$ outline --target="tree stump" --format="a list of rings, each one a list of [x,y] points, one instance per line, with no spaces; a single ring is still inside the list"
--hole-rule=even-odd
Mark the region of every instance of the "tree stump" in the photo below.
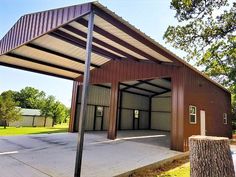
[[[190,171],[191,177],[235,177],[234,167],[231,153],[229,143],[229,139],[227,138],[222,137],[202,136],[193,136],[189,138],[190,150]]]

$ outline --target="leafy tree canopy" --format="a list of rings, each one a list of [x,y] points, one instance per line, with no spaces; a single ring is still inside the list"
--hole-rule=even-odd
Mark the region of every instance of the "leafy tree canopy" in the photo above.
[[[39,109],[44,105],[42,105],[46,95],[45,92],[39,90],[32,87],[25,87],[25,88],[21,90],[18,92],[16,92],[14,97],[16,102],[18,102],[20,107],[24,108],[35,109]]]
[[[11,122],[19,120],[21,116],[20,110],[21,109],[16,107],[17,105],[12,97],[11,92],[5,92],[0,95],[0,120],[4,122],[4,128],[6,128],[6,127],[9,122]]]
[[[18,92],[10,90],[1,93],[1,98],[5,100],[6,99],[11,101],[10,103],[15,106],[14,107],[18,106],[22,108],[35,109],[39,109],[41,110],[41,114],[45,117],[45,122],[46,124],[46,119],[50,117],[51,118],[53,119],[53,125],[57,123],[67,122],[66,121],[70,115],[70,109],[68,109],[65,105],[58,101],[57,101],[55,97],[51,95],[47,97],[44,91],[39,91],[39,90],[32,87],[25,87],[25,88],[21,90]],[[0,109],[4,109],[4,105],[0,105]],[[9,104],[9,101],[6,103]]]
[[[177,18],[180,24],[176,26],[169,26],[164,35],[164,38],[167,43],[171,43],[174,47],[185,51],[187,54],[185,59],[194,63],[202,68],[205,73],[231,90],[236,100],[236,29],[236,2],[225,0],[172,0],[171,7],[176,13],[175,17]]]
[[[58,101],[56,101],[55,97],[50,95],[44,100],[43,105],[41,109],[41,114],[45,117],[51,117],[53,120],[53,125],[57,124],[55,123],[60,123],[65,122],[68,117],[68,108],[60,102]]]

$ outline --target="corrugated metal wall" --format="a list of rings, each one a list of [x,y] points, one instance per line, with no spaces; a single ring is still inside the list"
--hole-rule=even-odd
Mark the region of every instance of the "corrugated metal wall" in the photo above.
[[[227,137],[231,138],[232,134],[231,119],[231,106],[230,93],[226,92],[203,77],[192,71],[188,68],[185,68],[185,77],[187,81],[185,83],[185,87],[184,110],[185,111],[184,118],[184,131],[185,129],[184,136],[185,134],[184,140],[185,150],[188,150],[188,138],[192,135],[200,134],[201,121],[200,120],[200,110],[204,110],[206,115],[206,136],[220,136]],[[189,105],[193,105],[197,107],[197,124],[189,124]],[[228,124],[223,124],[223,113],[227,113],[228,117]]]
[[[42,127],[44,126],[44,122],[45,118],[43,117],[35,117],[35,120],[33,116],[22,116],[22,118],[18,121],[11,122],[10,121],[9,126],[13,127],[24,126],[30,126],[30,128],[33,124],[33,118],[34,120],[34,126],[38,127]],[[47,118],[46,123],[46,127],[52,127],[52,118]]]
[[[122,106],[121,115],[121,121],[118,122],[121,122],[121,127],[120,125],[121,130],[131,130],[134,128],[133,125],[133,111],[136,109],[140,111],[139,125],[139,129],[148,129],[149,127],[149,98],[147,97],[142,96],[134,94],[123,92],[123,96],[122,103],[121,108]]]
[[[104,107],[103,120],[103,130],[107,130],[108,129],[109,113],[110,95],[110,89],[92,85],[90,85],[89,88],[88,104],[86,121],[86,125],[85,130],[93,130],[94,128],[94,120],[95,106],[102,106]],[[80,103],[81,97],[80,99],[81,94],[79,94],[79,99],[77,111],[77,116],[80,112]],[[75,130],[78,130],[78,125],[79,123],[77,118],[76,122],[77,121],[76,125]],[[99,124],[99,120],[97,119],[98,120],[96,124]],[[98,125],[95,126],[98,127]]]
[[[134,109],[136,109],[140,110],[139,129],[148,129],[149,127],[149,99],[148,97],[140,96],[135,94],[125,93],[124,91],[123,96],[121,116],[121,121],[118,120],[118,122],[121,122],[121,127],[120,125],[121,130],[132,130],[133,128],[133,113]],[[92,85],[89,88],[88,105],[86,121],[86,130],[94,130],[94,120],[95,106],[103,106],[104,108],[103,126],[103,130],[108,130],[109,115],[110,93],[110,89]],[[77,110],[77,115],[79,115],[80,111],[80,99],[81,94],[79,94],[79,102]],[[78,130],[78,123],[79,125],[78,118],[76,121],[75,130]],[[96,127],[99,127],[99,123],[100,119],[97,119]]]
[[[152,105],[151,122],[151,129],[162,130],[166,131],[170,131],[171,129],[171,97],[169,96],[162,96],[158,97],[154,97],[152,100]]]
[[[91,8],[91,4],[83,4],[81,5],[77,5],[63,8],[46,11],[31,14],[22,16],[2,39],[0,42],[0,54],[2,54],[7,51],[12,49],[41,35],[48,31],[49,31],[73,19],[89,12]]]

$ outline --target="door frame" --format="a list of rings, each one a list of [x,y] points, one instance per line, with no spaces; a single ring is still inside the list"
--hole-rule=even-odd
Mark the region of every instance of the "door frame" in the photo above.
[[[200,110],[200,135],[202,136],[206,136],[206,111],[204,110]]]

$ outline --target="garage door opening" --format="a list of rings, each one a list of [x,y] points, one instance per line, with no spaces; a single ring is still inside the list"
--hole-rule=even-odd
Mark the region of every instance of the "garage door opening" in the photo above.
[[[119,83],[119,95],[117,117],[117,136],[116,140],[122,140],[133,141],[155,145],[166,147],[170,147],[171,116],[171,78],[163,78],[161,79],[138,80]],[[89,85],[88,104],[85,129],[87,132],[91,131],[98,134],[102,131],[108,131],[109,123],[110,102],[111,92],[111,83],[105,83],[103,84]],[[79,116],[81,100],[81,92],[82,88],[80,85],[77,103],[77,113]],[[78,115],[73,129],[78,132],[78,124],[79,126]],[[106,137],[106,132],[102,132],[103,136]]]
[[[140,80],[125,82],[120,83],[120,94],[118,114],[118,133],[117,138],[122,139],[157,145],[166,147],[170,147],[171,116],[171,78],[164,78],[162,79],[158,79]]]

